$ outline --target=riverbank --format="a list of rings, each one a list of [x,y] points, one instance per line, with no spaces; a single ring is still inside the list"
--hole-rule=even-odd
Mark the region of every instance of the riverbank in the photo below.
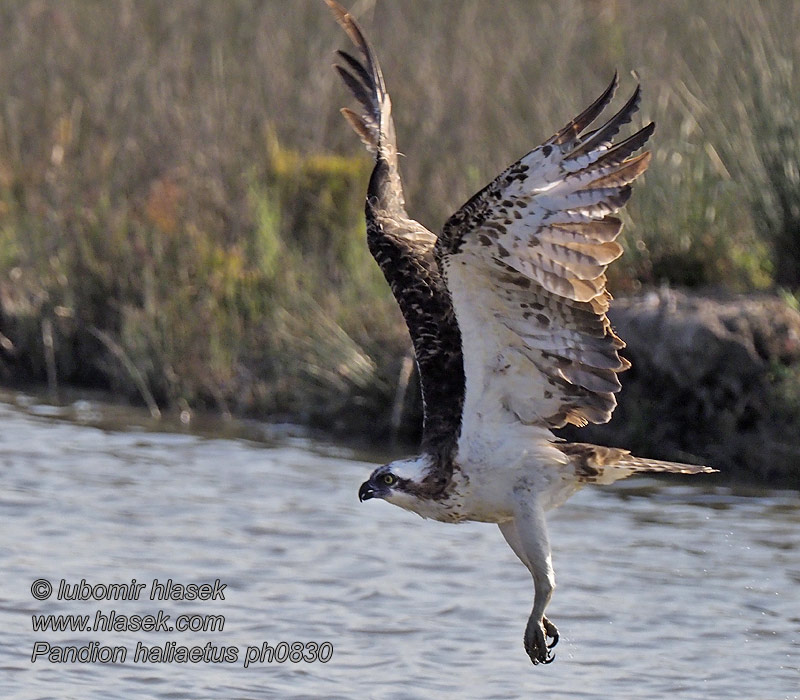
[[[664,288],[660,291],[614,300],[609,316],[617,332],[628,343],[624,353],[633,366],[620,377],[623,385],[617,410],[608,424],[564,432],[568,437],[628,448],[642,455],[708,464],[720,469],[727,479],[800,487],[800,314],[793,299],[765,294],[731,295],[689,293]]]
[[[721,469],[723,479],[800,488],[800,312],[784,299],[766,294],[729,296],[693,294],[666,289],[615,300],[610,315],[615,328],[628,344],[625,353],[634,366],[623,375],[619,404],[610,424],[562,432],[566,438],[626,447],[643,456],[705,463]],[[151,419],[157,423],[162,409],[167,408],[164,425],[190,423],[197,416],[220,414],[254,418],[271,423],[301,425],[383,450],[395,444],[413,451],[422,416],[416,379],[406,352],[408,343],[400,319],[390,342],[382,344],[380,358],[366,356],[365,363],[375,374],[365,375],[365,383],[353,382],[348,375],[327,375],[328,389],[324,393],[311,372],[293,377],[296,387],[270,376],[256,377],[254,366],[239,374],[258,384],[269,402],[262,405],[253,399],[260,394],[251,385],[246,396],[230,394],[240,386],[218,387],[207,402],[155,403],[150,406]],[[107,366],[117,360],[116,371],[125,371],[126,363],[106,345],[95,345],[96,356],[67,356],[67,352],[82,344],[54,340],[50,352],[43,336],[14,332],[25,324],[6,323],[3,331],[17,354],[1,353],[0,370],[5,385],[48,387],[48,367]],[[116,399],[148,406],[132,378],[125,391],[98,372],[91,385],[59,373],[50,384],[50,396],[75,401],[82,390],[103,389]],[[46,360],[48,352],[59,359]],[[21,345],[25,339],[36,347]],[[387,367],[378,367],[390,357]],[[38,355],[40,363],[29,361]]]

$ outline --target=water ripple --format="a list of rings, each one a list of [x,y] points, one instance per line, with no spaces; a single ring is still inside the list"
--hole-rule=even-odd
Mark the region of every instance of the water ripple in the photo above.
[[[374,465],[350,459],[347,449],[321,449],[309,439],[293,437],[272,447],[247,440],[145,432],[135,420],[125,430],[99,429],[86,423],[103,415],[102,403],[81,404],[68,415],[24,397],[13,406],[0,403],[0,469],[2,476],[0,560],[5,583],[0,601],[0,664],[5,698],[279,698],[502,698],[530,696],[553,698],[797,698],[800,685],[800,499],[795,492],[737,492],[724,488],[640,479],[609,489],[584,490],[553,516],[551,529],[559,587],[549,611],[563,632],[556,664],[532,668],[522,648],[522,633],[532,600],[532,584],[494,526],[467,524],[456,527],[427,522],[382,503],[358,504],[357,487]],[[29,592],[32,580],[43,577],[56,581],[106,583],[131,581],[226,582],[225,601],[35,601]],[[33,633],[31,614],[88,614],[113,608],[121,614],[196,613],[225,615],[223,632],[161,632]],[[33,642],[43,639],[55,645],[99,643],[126,646],[130,657],[121,665],[30,663]],[[234,664],[136,663],[131,658],[138,642],[150,647],[168,644],[238,646],[240,659]],[[245,647],[283,641],[331,641],[335,654],[329,663],[242,664]]]

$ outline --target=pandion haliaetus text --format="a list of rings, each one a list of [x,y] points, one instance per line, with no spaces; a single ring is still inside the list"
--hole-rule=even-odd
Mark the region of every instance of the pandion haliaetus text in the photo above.
[[[714,471],[705,467],[637,458],[626,450],[560,441],[550,431],[568,424],[604,423],[610,419],[621,384],[617,375],[631,365],[617,353],[625,345],[612,329],[606,315],[611,297],[606,288],[605,267],[623,253],[617,239],[622,223],[614,215],[629,199],[632,182],[648,168],[650,153],[634,156],[654,131],[654,123],[615,143],[620,128],[630,122],[640,100],[639,86],[618,112],[596,129],[587,132],[611,100],[617,85],[617,75],[600,97],[552,137],[505,170],[450,217],[438,237],[406,214],[389,97],[377,59],[355,20],[335,0],[325,0],[360,53],[360,59],[340,50],[342,63],[337,70],[359,104],[359,111],[341,111],[376,159],[366,198],[367,242],[400,307],[412,339],[420,377],[424,409],[421,456],[380,466],[360,488],[359,499],[381,498],[427,518],[448,522],[475,521],[497,523],[508,544],[532,575],[535,588],[533,607],[524,635],[524,646],[533,663],[550,663],[559,632],[544,614],[555,586],[545,512],[562,504],[585,483],[607,484],[641,471],[692,473]]]

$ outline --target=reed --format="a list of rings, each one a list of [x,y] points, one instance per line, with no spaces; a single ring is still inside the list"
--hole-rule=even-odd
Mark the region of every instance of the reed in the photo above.
[[[268,1],[126,0],[17,0],[0,4],[0,371],[8,382],[23,377],[111,388],[134,399],[166,406],[216,406],[225,411],[290,416],[329,425],[363,416],[389,425],[409,347],[402,321],[363,242],[362,199],[371,163],[336,112],[347,100],[330,65],[346,40],[318,0]],[[624,238],[626,256],[612,269],[615,292],[663,283],[747,290],[800,285],[800,211],[797,59],[800,6],[790,0],[743,4],[627,0],[487,3],[480,0],[378,3],[361,0],[351,3],[378,49],[393,98],[410,210],[432,229],[500,169],[547,136],[596,95],[617,67],[625,90],[632,90],[634,68],[645,87],[642,119],[657,120],[653,165],[633,198]]]

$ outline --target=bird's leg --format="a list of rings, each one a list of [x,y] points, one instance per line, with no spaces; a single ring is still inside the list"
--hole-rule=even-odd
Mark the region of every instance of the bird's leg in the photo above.
[[[534,664],[552,662],[555,657],[550,650],[557,644],[559,637],[557,628],[543,614],[552,596],[555,585],[555,581],[549,543],[543,509],[534,503],[527,503],[517,511],[515,519],[500,524],[499,526],[508,544],[530,571],[533,578],[535,587],[533,608],[527,624],[524,639],[525,649]],[[548,645],[546,641],[548,637],[554,640]]]

